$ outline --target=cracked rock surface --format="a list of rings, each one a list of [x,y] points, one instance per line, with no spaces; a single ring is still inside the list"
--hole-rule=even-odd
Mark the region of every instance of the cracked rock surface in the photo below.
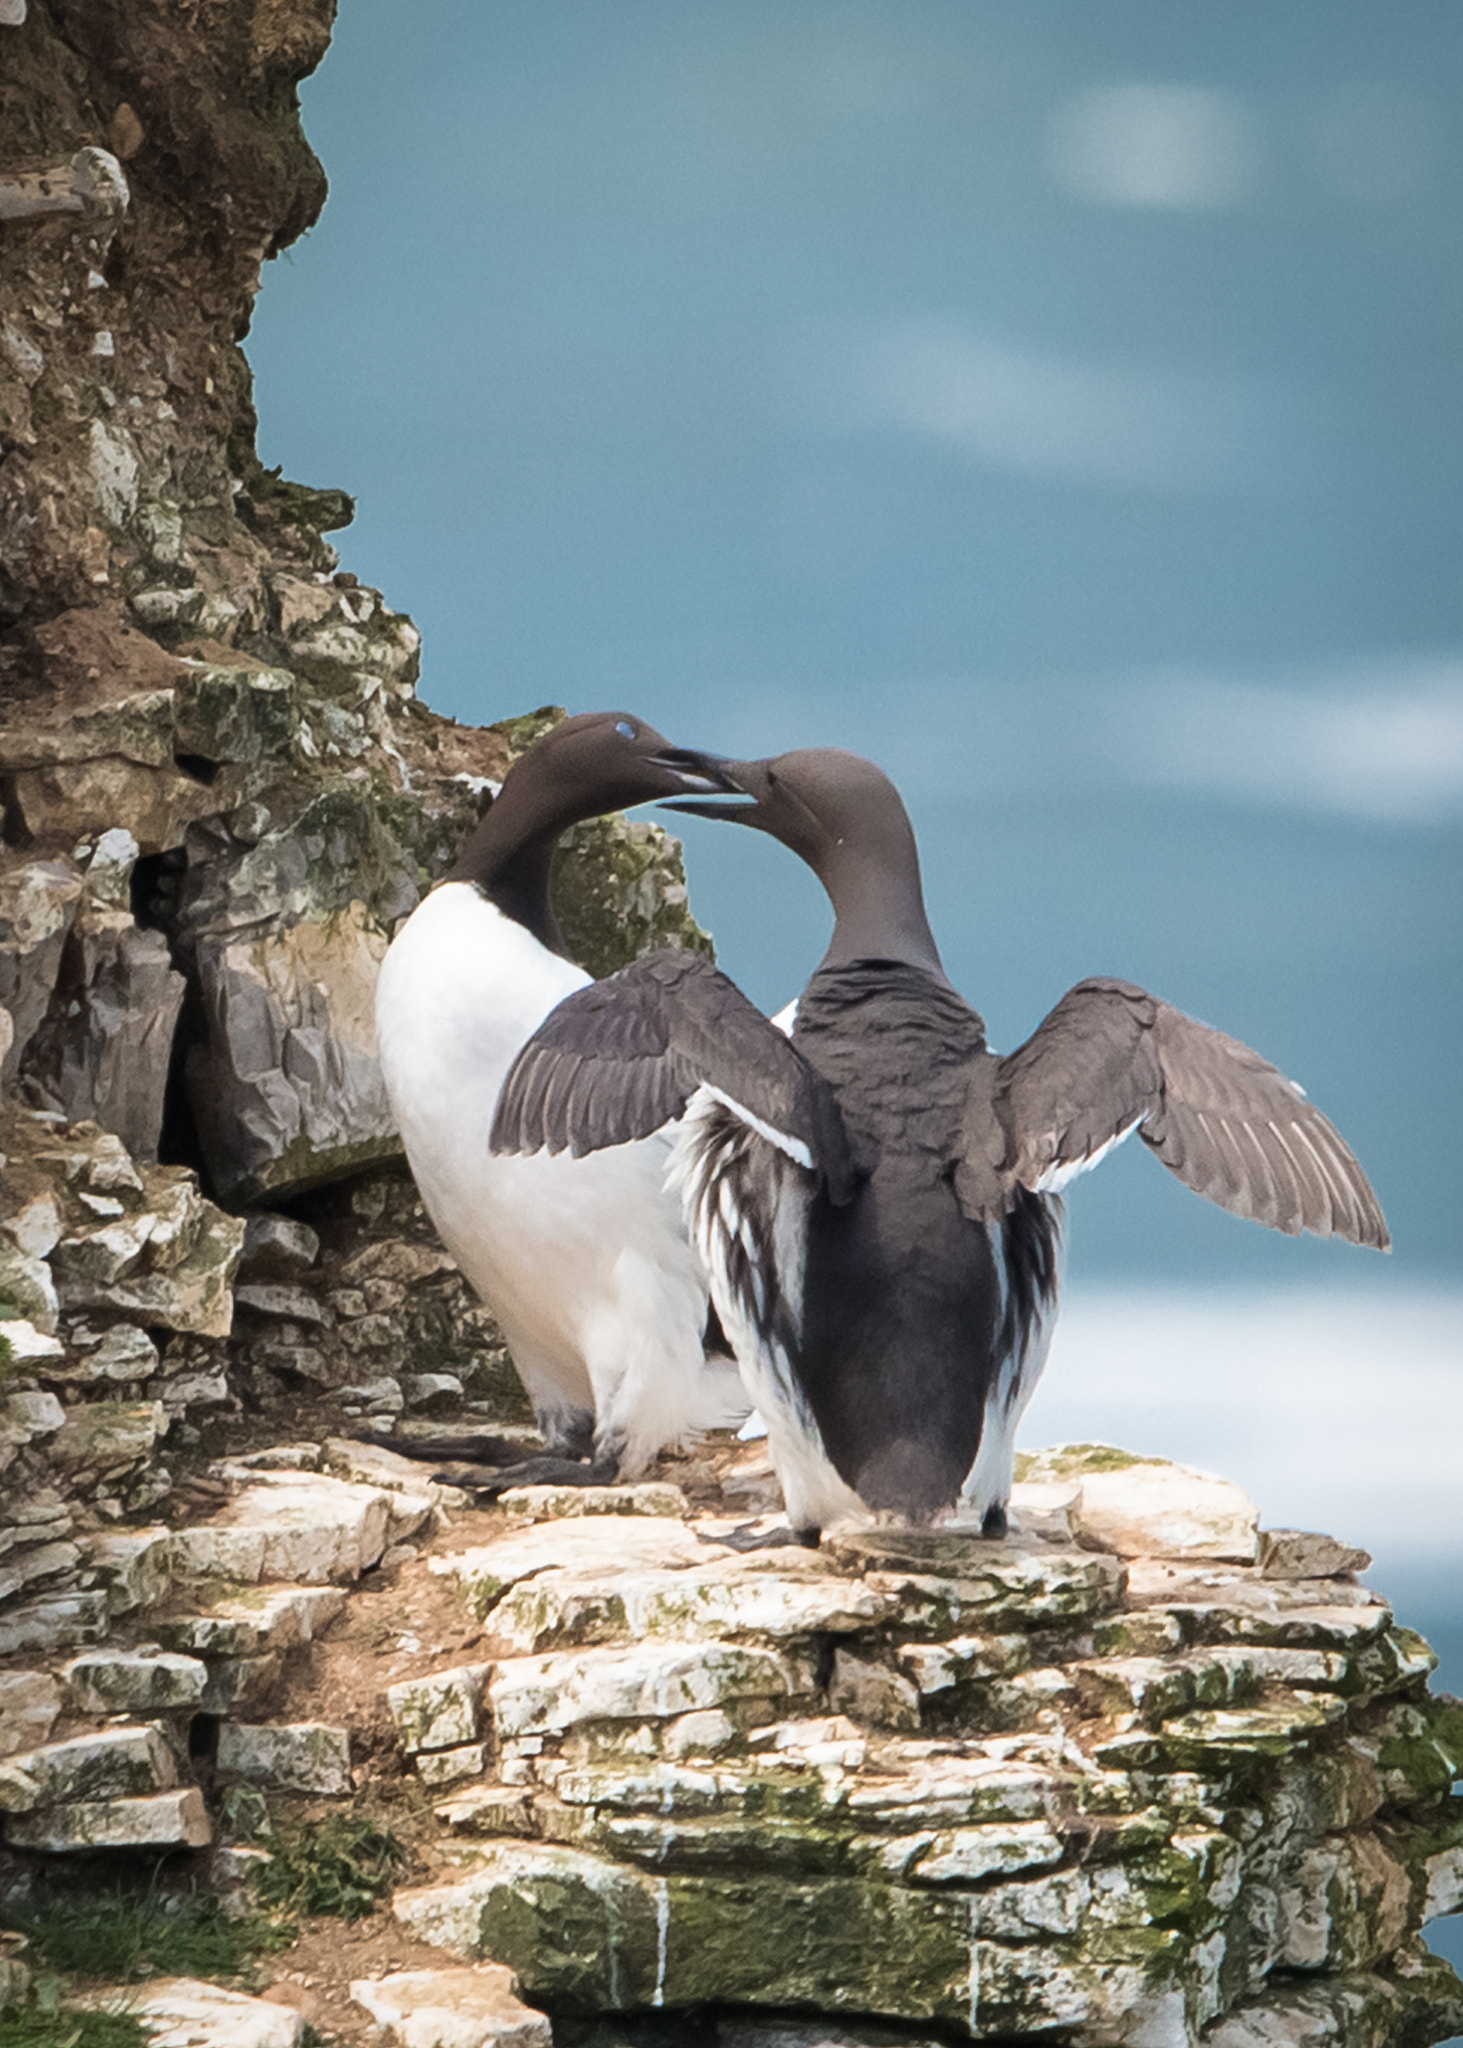
[[[302,1799],[410,1816],[413,1865],[390,1898],[391,1921],[428,1965],[338,1979],[333,1996],[413,2041],[447,2008],[538,2043],[601,2012],[684,2015],[727,2032],[798,2008],[826,2016],[825,2041],[853,2043],[874,2019],[900,2039],[1037,2038],[1081,2044],[1424,2043],[1463,2020],[1455,1979],[1417,1938],[1427,1918],[1463,1903],[1463,1829],[1448,1793],[1463,1766],[1463,1704],[1428,1692],[1432,1655],[1322,1537],[1253,1543],[1250,1562],[1213,1558],[1202,1530],[1186,1552],[1172,1518],[1185,1485],[1207,1513],[1215,1482],[1094,1446],[1058,1448],[1015,1498],[1017,1533],[998,1543],[963,1529],[847,1531],[813,1554],[787,1541],[763,1449],[726,1438],[674,1459],[639,1488],[519,1491],[509,1507],[477,1508],[412,1462],[348,1440],[260,1448],[213,1465],[226,1497],[210,1515],[134,1534],[129,1595],[98,1623],[96,1647],[8,1660],[0,1684],[25,1735],[0,1766],[8,1874],[107,1848],[239,1855],[240,1787],[284,1811]],[[1127,1469],[1136,1470],[1122,1554],[1097,1546]],[[1131,1534],[1162,1471],[1169,1507],[1148,1551]],[[1052,1527],[1052,1465],[1069,1475],[1065,1527]],[[1090,1523],[1082,1472],[1101,1474]],[[1300,1577],[1297,1557],[1344,1567]],[[1046,1534],[1020,1528],[1024,1494]]]

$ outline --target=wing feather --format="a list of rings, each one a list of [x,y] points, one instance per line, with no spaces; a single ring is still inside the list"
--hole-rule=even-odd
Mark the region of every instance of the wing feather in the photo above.
[[[705,1084],[747,1125],[820,1174],[835,1201],[847,1201],[852,1187],[852,1157],[833,1091],[788,1040],[720,971],[699,955],[667,950],[645,955],[619,973],[575,992],[557,1006],[518,1055],[499,1097],[490,1142],[496,1153],[571,1152],[576,1156],[644,1137],[682,1115],[694,1091]]]
[[[1217,1205],[1290,1234],[1308,1231],[1386,1249],[1389,1239],[1382,1211],[1359,1163],[1336,1130],[1299,1088],[1253,1049],[1195,1020],[1129,983],[1092,979],[1068,992],[1027,1042],[970,1090],[961,1167],[993,1204],[991,1160],[998,1155],[1002,1198],[1008,1207],[1012,1187],[1047,1188],[1087,1166],[1133,1127],[1172,1173]]]

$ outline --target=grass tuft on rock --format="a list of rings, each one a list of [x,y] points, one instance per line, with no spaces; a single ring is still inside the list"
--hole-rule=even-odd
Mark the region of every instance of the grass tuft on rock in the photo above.
[[[329,1915],[353,1922],[370,1914],[409,1861],[407,1848],[388,1830],[364,1816],[340,1813],[281,1830],[270,1837],[271,1860],[253,1878],[254,1895],[269,1909],[292,1916]]]
[[[261,1946],[261,1930],[249,1922],[228,1919],[218,1898],[210,1894],[163,1895],[150,1887],[145,1890],[122,1889],[100,1899],[55,1901],[22,1926],[39,1958],[58,1976],[129,1983],[144,1974],[214,1979],[240,1976]],[[7,2032],[4,2048],[14,2048]]]
[[[129,2014],[66,2010],[53,2011],[21,2010],[11,2006],[0,2011],[0,2035],[6,2048],[146,2048],[149,2036],[139,2019]]]

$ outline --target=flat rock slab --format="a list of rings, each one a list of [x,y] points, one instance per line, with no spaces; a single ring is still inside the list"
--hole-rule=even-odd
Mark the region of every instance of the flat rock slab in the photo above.
[[[1058,1551],[1044,1546],[1031,1550],[988,1544],[967,1557],[930,1548],[927,1563],[918,1563],[918,1539],[936,1532],[879,1530],[833,1538],[835,1553],[847,1559],[862,1555],[869,1585],[897,1596],[900,1604],[899,1634],[911,1636],[1032,1627],[1106,1614],[1118,1606],[1126,1573],[1116,1557],[1077,1551]]]
[[[254,1474],[258,1482],[229,1503],[213,1520],[179,1533],[173,1547],[174,1573],[181,1578],[224,1577],[251,1584],[264,1579],[313,1584],[354,1582],[393,1543],[418,1530],[435,1512],[431,1500],[315,1473]]]
[[[1222,1478],[1166,1461],[1144,1460],[1105,1444],[1059,1445],[1031,1455],[1021,1463],[1022,1481],[1075,1482],[1081,1486],[1080,1499],[1071,1511],[1074,1530],[1083,1540],[1122,1556],[1254,1562],[1258,1554],[1259,1510],[1241,1488]]]
[[[917,1853],[908,1872],[912,1882],[924,1884],[969,1884],[994,1876],[1059,1864],[1066,1853],[1065,1838],[1043,1820],[1005,1825],[989,1825],[951,1830],[937,1835],[931,1845]]]
[[[200,1705],[208,1679],[207,1667],[196,1658],[162,1650],[135,1652],[98,1648],[71,1660],[62,1670],[70,1706],[81,1712],[107,1714],[164,1712]]]
[[[505,1660],[495,1667],[486,1692],[498,1739],[561,1731],[585,1722],[605,1720],[651,1720],[680,1715],[744,1698],[780,1699],[813,1692],[816,1683],[811,1668],[771,1650],[716,1642],[692,1645],[652,1642],[621,1649],[593,1649],[578,1653]]]
[[[1369,1553],[1324,1534],[1289,1530],[1261,1530],[1259,1537],[1259,1561],[1262,1577],[1282,1579],[1328,1578],[1355,1574],[1367,1570],[1373,1561]]]
[[[619,1517],[609,1524],[598,1518],[559,1520],[504,1532],[502,1537],[466,1552],[430,1559],[432,1572],[456,1578],[472,1611],[481,1619],[508,1588],[521,1580],[552,1569],[583,1569],[593,1572],[641,1570],[651,1568],[682,1570],[736,1555],[727,1547],[700,1541],[691,1529],[672,1517]]]
[[[873,1626],[896,1617],[899,1602],[860,1581],[795,1559],[791,1569],[769,1569],[770,1552],[712,1563],[695,1573],[684,1569],[547,1571],[517,1583],[492,1610],[492,1634],[522,1652],[667,1634],[694,1641],[746,1636],[789,1638],[820,1632],[841,1633]]]
[[[177,1770],[171,1753],[155,1728],[146,1726],[105,1729],[10,1756],[0,1767],[0,1810],[14,1814],[66,1802],[91,1801],[172,1788],[177,1782]]]
[[[285,1788],[335,1795],[351,1791],[348,1730],[319,1722],[258,1726],[224,1721],[219,1730],[217,1765],[219,1771]]]
[[[442,1485],[432,1479],[430,1465],[410,1459],[379,1444],[336,1438],[327,1440],[318,1450],[319,1460],[332,1475],[348,1480],[382,1487],[388,1490],[431,1498],[437,1506],[463,1504],[462,1490]]]
[[[422,1752],[417,1755],[417,1772],[423,1783],[433,1787],[445,1786],[468,1779],[481,1778],[487,1766],[487,1749],[483,1743],[472,1743],[449,1749]]]
[[[76,2007],[102,2012],[117,2011],[139,2019],[146,2028],[151,2048],[299,2048],[305,2037],[305,2021],[299,2012],[205,1982],[174,1978],[142,1986],[121,1986],[94,1991],[69,2001]]]
[[[8,1609],[0,1618],[0,1656],[39,1651],[43,1652],[99,1641],[108,1633],[110,1619],[107,1596],[99,1590],[54,1595]]]
[[[57,1853],[82,1853],[105,1848],[151,1848],[202,1847],[212,1841],[212,1830],[200,1790],[192,1787],[141,1797],[122,1797],[98,1801],[82,1801],[10,1818],[6,1824],[6,1840],[12,1845]]]
[[[415,1934],[467,1957],[490,1956],[514,1968],[527,1995],[548,1995],[587,2011],[706,2002],[840,2008],[971,2025],[973,1945],[969,1905],[933,1889],[921,1892],[836,1877],[816,1885],[770,1877],[658,1877],[558,1847],[510,1843],[486,1850],[475,1868],[453,1884],[397,1893],[393,1911]]]
[[[517,1995],[517,1980],[510,1969],[491,1963],[436,1970],[400,1972],[381,1978],[352,1982],[350,1995],[405,2048],[552,2048],[552,2026],[547,2016],[525,2005]]]
[[[579,1518],[590,1516],[662,1516],[683,1519],[690,1513],[688,1500],[680,1488],[666,1482],[645,1482],[624,1486],[529,1486],[504,1490],[497,1503],[506,1512],[529,1515],[536,1519]]]
[[[158,1618],[155,1631],[171,1648],[213,1658],[248,1658],[309,1642],[345,1608],[346,1593],[334,1586],[262,1585],[248,1592],[217,1601],[205,1613]]]

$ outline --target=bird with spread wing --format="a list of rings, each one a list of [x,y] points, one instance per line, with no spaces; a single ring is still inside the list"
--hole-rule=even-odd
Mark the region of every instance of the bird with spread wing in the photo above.
[[[750,763],[685,753],[686,767],[719,777],[734,796],[671,805],[766,830],[803,858],[825,884],[836,918],[830,946],[799,1000],[789,1038],[704,958],[658,952],[562,1001],[523,1048],[505,1082],[492,1129],[494,1151],[592,1153],[679,1122],[673,1171],[749,1394],[767,1420],[771,1452],[795,1532],[811,1543],[825,1525],[882,1512],[918,1522],[955,1507],[993,1536],[1005,1531],[1017,1423],[1044,1364],[1058,1295],[1062,1186],[1133,1131],[1181,1181],[1220,1206],[1289,1234],[1308,1231],[1386,1250],[1390,1240],[1379,1204],[1357,1159],[1303,1091],[1254,1051],[1123,980],[1091,978],[1070,989],[1024,1044],[1003,1058],[988,1049],[983,1021],[946,978],[926,915],[914,835],[897,789],[871,762],[821,748]]]

